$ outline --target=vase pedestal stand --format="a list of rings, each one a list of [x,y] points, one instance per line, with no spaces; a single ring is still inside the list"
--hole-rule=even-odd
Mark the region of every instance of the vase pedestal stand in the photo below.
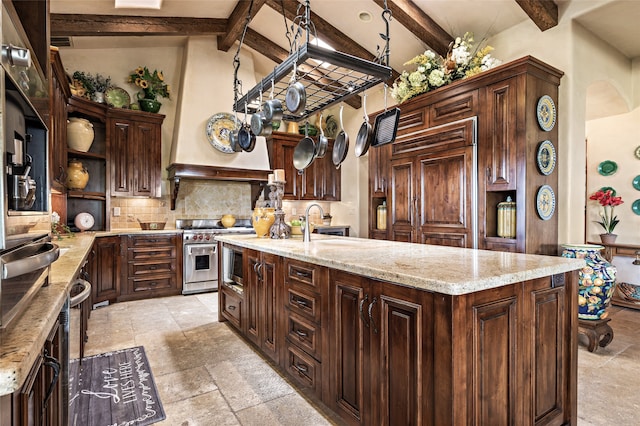
[[[584,320],[580,319],[578,320],[579,324],[578,331],[579,334],[583,334],[589,339],[588,348],[589,352],[594,352],[598,347],[605,347],[613,340],[614,332],[608,323],[611,318],[604,318],[606,319],[592,320]]]

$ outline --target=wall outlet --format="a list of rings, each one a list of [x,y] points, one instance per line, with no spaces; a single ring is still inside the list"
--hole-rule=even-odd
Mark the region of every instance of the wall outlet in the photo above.
[[[114,207],[113,210],[113,216],[116,217],[121,215],[121,211],[120,207]]]

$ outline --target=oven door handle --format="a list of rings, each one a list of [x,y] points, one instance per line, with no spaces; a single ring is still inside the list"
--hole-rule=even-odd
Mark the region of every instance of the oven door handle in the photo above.
[[[13,252],[8,253],[1,258],[2,268],[2,279],[8,279],[12,278],[47,267],[59,258],[59,247],[55,244],[48,242],[40,243],[30,244]]]
[[[210,244],[206,245],[202,244],[191,244],[187,246],[188,248],[187,252],[189,256],[196,255],[200,255],[217,254],[217,244]]]

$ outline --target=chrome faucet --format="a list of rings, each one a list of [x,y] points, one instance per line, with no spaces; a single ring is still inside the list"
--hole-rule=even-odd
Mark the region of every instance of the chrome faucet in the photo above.
[[[315,203],[310,205],[306,208],[303,233],[303,242],[309,242],[310,240],[310,228],[308,224],[309,224],[309,212],[311,208],[315,206],[319,208],[322,216],[324,216],[324,213],[322,207],[318,204]]]

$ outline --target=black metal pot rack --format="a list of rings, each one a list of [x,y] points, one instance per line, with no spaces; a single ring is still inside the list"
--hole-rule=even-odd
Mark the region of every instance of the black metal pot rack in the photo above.
[[[388,64],[388,23],[387,25],[387,45],[380,61],[386,64],[369,61],[358,57],[318,46],[309,42],[309,27],[306,28],[306,42],[293,52],[267,76],[239,99],[235,98],[233,108],[234,112],[245,112],[245,104],[249,114],[258,111],[260,95],[264,88],[273,88],[273,97],[281,100],[284,108],[283,119],[287,121],[301,121],[318,112],[376,85],[387,81],[392,75],[392,69]],[[285,101],[286,93],[293,78],[304,85],[306,93],[306,107],[301,113],[293,114],[287,110]],[[305,6],[305,17],[300,21],[311,27],[309,0]],[[295,39],[292,46],[297,44]]]

